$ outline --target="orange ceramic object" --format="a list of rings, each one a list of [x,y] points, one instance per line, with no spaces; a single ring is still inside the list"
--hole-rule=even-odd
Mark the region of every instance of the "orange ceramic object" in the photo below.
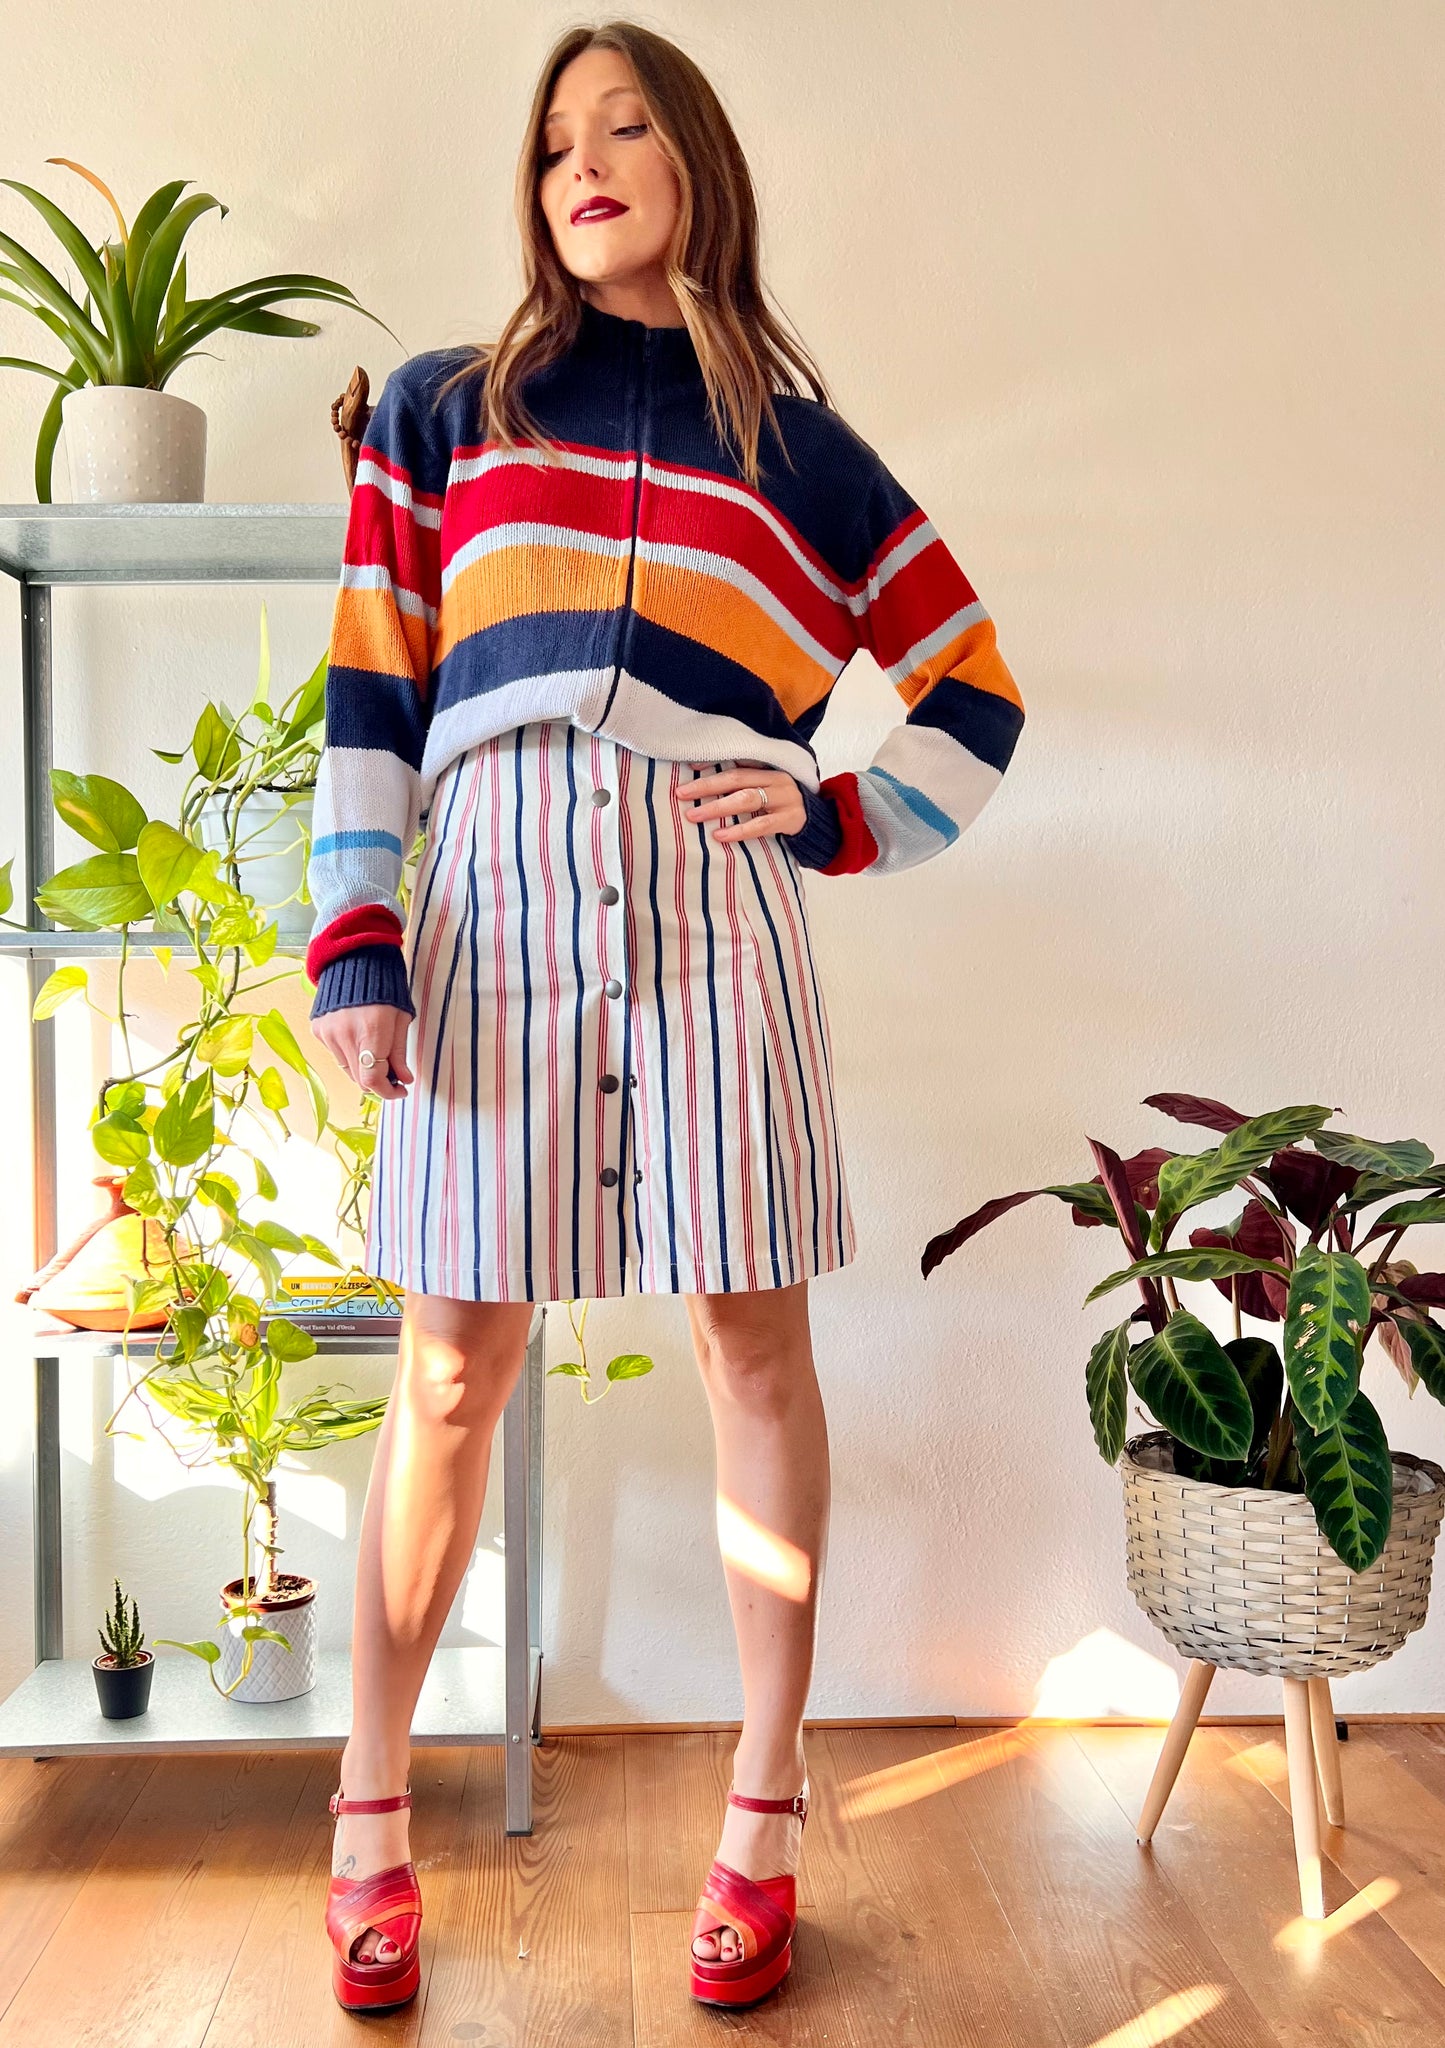
[[[17,1293],[16,1300],[79,1328],[105,1331],[140,1330],[164,1326],[166,1311],[158,1308],[128,1319],[124,1283],[127,1276],[152,1277],[165,1271],[167,1258],[163,1228],[156,1219],[143,1219],[123,1198],[124,1173],[96,1175],[94,1184],[108,1191],[111,1207],[96,1218]],[[190,1248],[178,1241],[176,1248],[184,1254]]]

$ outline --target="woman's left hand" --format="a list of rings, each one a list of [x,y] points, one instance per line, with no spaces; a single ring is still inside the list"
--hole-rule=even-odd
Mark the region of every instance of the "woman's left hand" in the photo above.
[[[808,813],[799,785],[787,772],[774,768],[738,767],[704,773],[684,785],[684,815],[700,823],[719,817],[737,817],[741,822],[720,826],[711,833],[715,841],[794,833],[803,829]],[[694,762],[690,766],[706,768],[709,764]],[[765,804],[759,791],[766,791]]]

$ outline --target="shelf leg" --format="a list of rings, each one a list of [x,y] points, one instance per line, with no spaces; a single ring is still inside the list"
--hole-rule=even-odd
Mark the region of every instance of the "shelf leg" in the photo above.
[[[533,1400],[542,1336],[542,1317],[534,1314],[524,1362],[503,1416],[503,1506],[505,1573],[505,1794],[507,1835],[532,1833],[532,1767],[530,1677],[531,1651],[531,1481]]]
[[[33,1481],[34,1662],[64,1657],[63,1623],[61,1521],[61,1476],[59,1430],[59,1358],[35,1359],[35,1432]]]

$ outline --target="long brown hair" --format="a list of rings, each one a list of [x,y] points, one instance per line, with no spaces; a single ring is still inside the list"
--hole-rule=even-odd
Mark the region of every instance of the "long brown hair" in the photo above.
[[[787,456],[771,394],[807,395],[832,409],[833,402],[816,364],[766,301],[759,268],[757,197],[745,157],[716,93],[698,66],[671,41],[637,24],[617,19],[597,27],[575,26],[559,38],[541,69],[518,163],[515,202],[522,243],[525,294],[495,342],[474,344],[471,359],[442,386],[443,391],[483,371],[486,375],[480,424],[483,438],[514,449],[524,437],[551,449],[522,400],[522,383],[569,350],[582,323],[579,281],[560,263],[538,192],[545,119],[558,76],[573,59],[589,48],[613,49],[629,62],[657,137],[680,182],[679,218],[666,258],[666,275],[696,350],[714,423],[725,442],[731,436],[743,475],[756,488],[761,424],[766,417]]]

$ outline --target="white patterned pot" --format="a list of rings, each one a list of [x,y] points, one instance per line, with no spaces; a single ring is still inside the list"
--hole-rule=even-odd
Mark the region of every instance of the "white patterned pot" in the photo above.
[[[288,798],[280,791],[262,788],[252,791],[243,802],[236,837],[241,887],[264,908],[275,913],[280,943],[308,942],[315,923],[315,904],[295,900],[306,875],[314,802],[311,791]],[[219,850],[227,845],[226,801],[219,793],[207,797],[197,818],[197,833],[202,845]]]
[[[1426,1618],[1435,1541],[1445,1509],[1445,1468],[1413,1453],[1393,1452],[1394,1489],[1390,1535],[1377,1560],[1362,1573],[1351,1572],[1319,1530],[1313,1506],[1303,1492],[1218,1485],[1174,1473],[1168,1432],[1156,1430],[1128,1439],[1121,1457],[1129,1590],[1168,1640],[1188,1658],[1260,1674],[1323,1678],[1367,1668],[1389,1656]]]
[[[290,1647],[260,1637],[249,1644],[252,1660],[247,1675],[228,1696],[243,1703],[265,1703],[291,1699],[312,1690],[316,1684],[316,1581],[296,1574],[278,1573],[278,1593],[262,1602],[251,1599],[247,1614],[232,1618],[225,1601],[241,1596],[242,1580],[234,1578],[222,1590],[223,1626],[217,1675],[220,1684],[228,1689],[241,1671],[248,1643],[240,1631],[253,1621],[286,1635]]]
[[[62,412],[72,502],[80,503],[201,502],[205,498],[206,414],[193,402],[172,393],[131,386],[86,384],[64,396]]]

